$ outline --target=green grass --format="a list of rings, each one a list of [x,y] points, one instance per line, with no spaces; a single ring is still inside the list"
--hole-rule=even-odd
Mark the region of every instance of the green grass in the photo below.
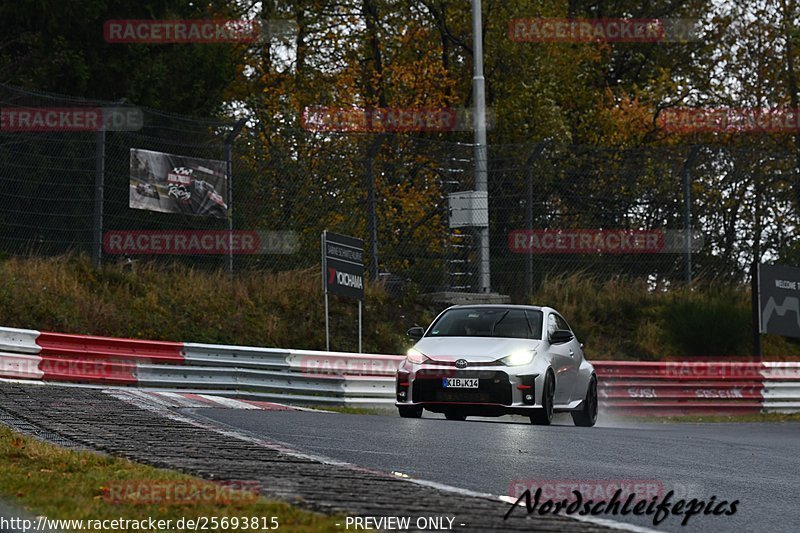
[[[156,483],[160,486],[196,487],[199,494],[205,488],[217,488],[211,483],[176,472],[146,466],[123,459],[80,451],[72,451],[17,434],[0,425],[0,497],[35,516],[43,515],[53,519],[121,519],[140,520],[148,518],[177,520],[181,518],[220,517],[277,517],[280,530],[306,532],[341,530],[334,525],[343,518],[324,516],[299,509],[288,504],[266,500],[253,493],[229,493],[223,498],[211,498],[197,497],[188,503],[165,502],[145,503],[124,497],[121,502],[110,501],[106,494],[114,494],[114,487],[121,487],[120,483]]]

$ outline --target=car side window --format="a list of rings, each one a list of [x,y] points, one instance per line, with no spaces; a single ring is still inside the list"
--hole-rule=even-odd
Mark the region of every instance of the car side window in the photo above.
[[[548,321],[547,328],[548,336],[552,334],[555,330],[559,329],[556,320],[556,315],[552,313],[548,313]]]
[[[568,324],[567,323],[561,316],[557,315],[550,315],[555,317],[555,320],[557,325],[557,329],[566,330],[572,331]]]

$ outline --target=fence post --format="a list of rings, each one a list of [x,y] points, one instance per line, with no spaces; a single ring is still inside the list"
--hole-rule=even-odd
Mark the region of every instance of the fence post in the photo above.
[[[762,352],[760,332],[761,326],[761,312],[759,292],[759,259],[756,257],[751,265],[751,293],[753,340],[753,351],[755,360],[760,362],[762,359]]]
[[[549,142],[549,139],[539,143],[529,156],[525,164],[527,191],[526,209],[525,218],[525,226],[528,231],[533,230],[533,166],[536,160],[541,156]],[[530,299],[533,295],[533,254],[526,252],[526,293]]]
[[[105,127],[103,127],[95,133],[95,143],[96,147],[95,160],[95,183],[94,206],[93,238],[92,243],[92,263],[95,268],[100,268],[102,260],[102,243],[103,221],[104,185],[105,163],[105,150],[106,134]]]
[[[684,217],[683,215],[684,228],[685,280],[688,285],[692,282],[692,245],[691,222],[691,174],[690,169],[695,159],[698,150],[698,146],[692,146],[685,162],[683,172]]]
[[[374,161],[380,148],[384,139],[384,135],[380,135],[371,141],[367,148],[365,167],[368,190],[368,196],[367,201],[369,214],[370,252],[371,258],[370,271],[370,275],[373,282],[378,282],[379,266],[378,246],[376,184],[374,169]]]
[[[227,270],[229,274],[233,274],[233,210],[232,206],[233,202],[232,171],[232,145],[235,139],[241,131],[247,121],[241,119],[234,124],[232,131],[225,137],[224,154],[226,164],[227,186],[227,200],[228,204],[227,217],[227,225],[229,241],[228,245]]]

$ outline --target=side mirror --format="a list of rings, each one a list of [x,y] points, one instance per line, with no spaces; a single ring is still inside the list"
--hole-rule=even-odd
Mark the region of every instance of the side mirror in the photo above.
[[[414,340],[419,340],[423,337],[424,333],[424,328],[422,327],[416,326],[409,329],[406,334],[410,338]]]
[[[568,330],[555,330],[550,334],[549,339],[552,344],[560,344],[571,341],[574,336],[572,332]]]

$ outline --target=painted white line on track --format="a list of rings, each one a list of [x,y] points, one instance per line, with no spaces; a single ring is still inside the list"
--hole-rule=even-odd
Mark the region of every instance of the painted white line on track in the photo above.
[[[198,401],[193,401],[182,394],[171,392],[158,392],[152,394],[162,396],[170,399],[177,403],[181,407],[196,407],[204,405]]]
[[[205,399],[210,401],[215,402],[225,407],[236,409],[255,410],[262,410],[260,408],[248,403],[241,401],[223,397],[221,396],[214,396],[203,394],[199,394],[199,396]]]

